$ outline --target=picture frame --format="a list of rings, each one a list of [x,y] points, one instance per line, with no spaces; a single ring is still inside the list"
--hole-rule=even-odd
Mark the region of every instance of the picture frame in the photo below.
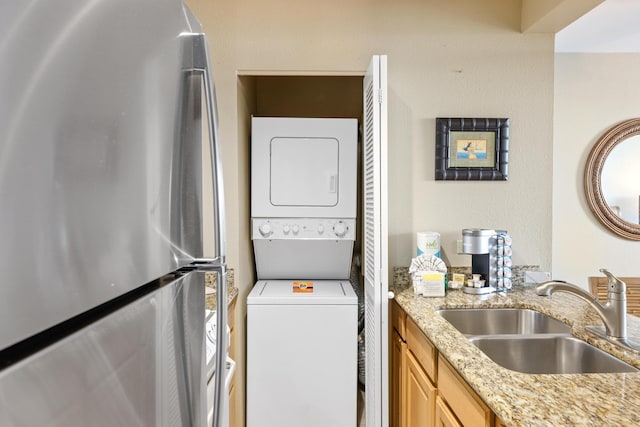
[[[436,118],[435,180],[477,180],[506,181],[508,177],[509,118]]]

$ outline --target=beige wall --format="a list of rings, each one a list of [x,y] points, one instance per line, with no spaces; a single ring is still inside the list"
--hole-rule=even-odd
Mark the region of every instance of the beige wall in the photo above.
[[[584,195],[583,184],[584,167],[591,148],[610,127],[624,120],[640,116],[640,86],[636,83],[640,74],[640,54],[574,54],[565,53],[556,55],[555,77],[556,87],[554,112],[553,185],[553,271],[555,278],[566,280],[587,288],[587,276],[600,275],[599,268],[607,268],[616,275],[627,276],[640,276],[640,243],[622,239],[604,228],[591,212]]]
[[[238,75],[257,74],[310,74],[362,75],[373,54],[387,54],[389,75],[389,243],[390,265],[408,265],[414,253],[415,231],[432,230],[441,232],[444,257],[453,265],[470,265],[470,257],[455,254],[455,241],[461,237],[461,230],[468,227],[507,228],[514,238],[514,263],[539,264],[548,269],[551,263],[551,199],[553,76],[553,36],[548,34],[522,34],[520,30],[521,2],[512,0],[404,0],[400,1],[360,0],[339,1],[335,0],[188,0],[189,4],[208,34],[212,53],[220,116],[227,203],[229,264],[236,269],[236,282],[240,289],[239,314],[243,317],[246,297],[253,280],[249,222],[246,116],[245,96],[252,92],[239,83]],[[511,118],[509,182],[434,182],[435,117],[507,117]]]
[[[238,188],[239,177],[248,172],[236,169],[239,157],[237,110],[237,72],[364,72],[372,53],[389,54],[389,104],[391,265],[407,265],[413,252],[413,236],[416,230],[440,230],[445,253],[453,264],[469,264],[468,257],[455,255],[455,241],[464,227],[499,227],[508,229],[514,236],[515,263],[534,263],[550,267],[552,106],[553,102],[553,35],[520,34],[520,3],[509,0],[463,1],[414,1],[392,2],[355,0],[347,2],[321,1],[310,2],[239,0],[223,2],[196,0],[190,2],[210,38],[217,85],[227,182],[228,194],[244,194],[246,188]],[[434,119],[439,116],[509,117],[511,121],[510,174],[509,182],[434,182]],[[234,220],[245,221],[238,203],[230,199],[230,261],[238,264],[243,255],[237,245],[248,236],[240,236]]]

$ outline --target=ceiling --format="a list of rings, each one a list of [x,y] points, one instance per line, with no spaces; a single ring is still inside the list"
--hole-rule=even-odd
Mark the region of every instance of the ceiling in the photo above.
[[[557,33],[555,40],[555,52],[561,52],[618,53],[627,52],[640,52],[640,0],[607,0],[602,3]]]

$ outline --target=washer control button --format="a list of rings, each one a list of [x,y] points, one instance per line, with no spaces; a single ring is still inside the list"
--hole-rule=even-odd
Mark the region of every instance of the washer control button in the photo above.
[[[295,223],[292,227],[293,234],[296,235],[299,233],[299,226],[296,224]]]
[[[283,233],[286,235],[288,235],[291,230],[289,225],[284,225],[283,228]]]
[[[320,224],[317,229],[317,230],[319,234],[323,234],[324,232],[324,226],[321,224]]]
[[[346,233],[346,228],[344,224],[340,222],[334,225],[333,230],[336,236],[339,237],[343,237]]]
[[[269,223],[265,223],[259,226],[259,230],[260,234],[264,237],[267,237],[272,234],[272,229],[270,224]]]

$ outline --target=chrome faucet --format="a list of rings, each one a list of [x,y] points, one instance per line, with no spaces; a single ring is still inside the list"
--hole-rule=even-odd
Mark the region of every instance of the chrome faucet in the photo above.
[[[597,300],[594,296],[581,288],[563,281],[548,281],[541,284],[536,288],[536,293],[541,296],[549,296],[555,292],[565,292],[573,294],[581,298],[591,305],[601,318],[605,326],[605,333],[607,337],[613,340],[620,340],[625,341],[627,338],[626,293],[626,284],[618,278],[605,269],[599,269],[608,277],[608,289],[607,302],[603,304]]]

